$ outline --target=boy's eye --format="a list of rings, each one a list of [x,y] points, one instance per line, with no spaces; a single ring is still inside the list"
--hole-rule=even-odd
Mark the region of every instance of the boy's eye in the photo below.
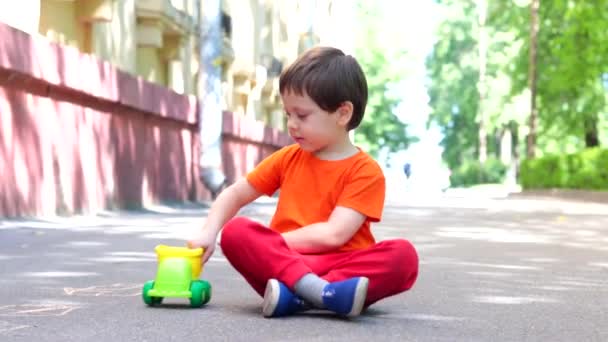
[[[304,119],[309,115],[307,114],[301,114],[295,113],[292,115],[294,115],[299,119]],[[289,118],[292,114],[287,112],[285,112],[285,115]]]

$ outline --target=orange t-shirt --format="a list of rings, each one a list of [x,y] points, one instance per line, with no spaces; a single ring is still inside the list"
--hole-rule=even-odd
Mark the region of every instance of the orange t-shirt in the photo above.
[[[278,204],[270,226],[275,231],[282,233],[315,223],[326,222],[336,206],[341,206],[353,209],[366,216],[365,221],[351,239],[337,251],[346,251],[364,249],[374,244],[375,240],[370,230],[370,222],[380,221],[384,205],[385,193],[385,178],[379,165],[367,154],[361,151],[347,159],[330,161],[319,159],[309,152],[303,150],[296,144],[280,149],[265,159],[252,171],[247,176],[247,180],[257,190],[271,197],[280,188]]]

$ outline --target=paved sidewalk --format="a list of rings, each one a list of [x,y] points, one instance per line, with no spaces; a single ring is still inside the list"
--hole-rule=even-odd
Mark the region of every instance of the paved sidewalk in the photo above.
[[[412,291],[379,302],[357,320],[343,320],[317,311],[282,319],[264,319],[260,312],[261,300],[229,265],[219,250],[205,267],[202,277],[213,285],[212,301],[201,309],[190,309],[183,300],[169,300],[162,308],[148,308],[141,300],[141,285],[154,277],[156,264],[153,248],[158,244],[183,245],[186,237],[201,225],[208,209],[200,206],[173,208],[161,207],[139,212],[107,213],[101,216],[0,221],[0,341],[178,341],[193,340],[216,341],[368,341],[380,338],[386,341],[608,341],[608,205],[577,203],[538,199],[421,197],[411,196],[387,205],[383,222],[373,227],[378,239],[406,238],[412,240],[420,254],[421,270],[418,281]],[[275,207],[271,200],[246,207],[242,212],[267,223]]]
[[[608,204],[608,191],[577,190],[573,189],[538,189],[524,190],[519,186],[509,186],[497,184],[489,184],[476,186],[469,188],[451,188],[446,191],[447,195],[453,197],[474,197],[497,198],[504,198],[508,197],[518,199],[557,200]]]
[[[608,191],[595,191],[579,190],[557,189],[553,189],[549,190],[526,190],[520,193],[516,193],[511,196],[515,198],[520,197],[531,197],[547,199],[558,199],[576,201],[599,203],[604,203],[608,204]]]

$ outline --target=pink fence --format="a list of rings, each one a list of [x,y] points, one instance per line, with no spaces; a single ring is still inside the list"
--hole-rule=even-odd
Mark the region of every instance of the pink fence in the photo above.
[[[0,23],[0,216],[28,216],[93,212],[101,209],[138,207],[147,203],[202,200],[211,197],[198,179],[198,129],[197,108],[200,104],[194,96],[184,96],[121,71],[108,63],[69,47],[63,47],[29,35]],[[231,182],[243,175],[265,156],[290,142],[285,134],[254,121],[248,121],[230,113],[224,113],[223,144],[224,171]]]

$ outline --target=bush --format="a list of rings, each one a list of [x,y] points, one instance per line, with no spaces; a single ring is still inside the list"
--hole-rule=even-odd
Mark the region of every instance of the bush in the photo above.
[[[528,160],[524,160],[521,165],[520,172],[521,185],[525,188],[547,188],[560,187],[567,181],[563,178],[568,174],[565,171],[567,164],[562,156],[550,155],[545,157]]]
[[[524,189],[537,189],[560,188],[576,189],[599,190],[608,190],[608,149],[592,148],[574,154],[558,155],[550,155],[538,158],[523,161],[520,168],[520,178],[521,184]]]
[[[507,168],[501,161],[495,158],[490,158],[483,164],[478,161],[468,161],[462,164],[461,166],[454,170],[450,176],[450,182],[452,187],[468,186],[480,184],[500,183],[503,182],[506,174]]]

